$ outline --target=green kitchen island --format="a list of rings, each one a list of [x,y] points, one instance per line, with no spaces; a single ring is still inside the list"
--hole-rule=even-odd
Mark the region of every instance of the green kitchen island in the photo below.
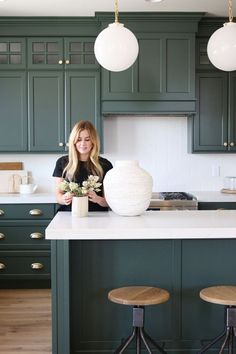
[[[52,240],[52,282],[53,354],[76,354],[80,353],[99,354],[113,353],[122,338],[126,337],[130,332],[132,324],[132,309],[128,306],[123,306],[109,302],[107,296],[108,291],[117,287],[132,285],[146,285],[162,287],[170,292],[171,298],[166,304],[146,307],[146,331],[158,341],[164,342],[167,353],[180,354],[196,353],[199,348],[223,329],[224,314],[223,307],[204,302],[199,297],[199,291],[204,287],[220,284],[236,284],[236,211],[226,210],[196,211],[184,210],[182,211],[148,211],[138,217],[122,217],[111,212],[89,213],[89,217],[81,218],[72,217],[71,212],[58,212],[46,230],[46,238]],[[135,353],[132,348],[126,353]]]

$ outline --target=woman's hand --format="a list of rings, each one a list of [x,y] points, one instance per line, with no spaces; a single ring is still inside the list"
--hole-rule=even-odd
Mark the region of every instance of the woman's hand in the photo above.
[[[64,194],[63,194],[62,198],[65,205],[67,205],[71,204],[73,196],[74,195],[68,192]]]
[[[104,197],[99,196],[93,191],[89,191],[87,195],[88,195],[89,202],[90,201],[94,203],[96,203],[103,207],[107,207],[108,205]]]

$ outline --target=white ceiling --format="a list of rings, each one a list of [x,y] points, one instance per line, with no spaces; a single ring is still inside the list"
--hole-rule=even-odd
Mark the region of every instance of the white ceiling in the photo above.
[[[105,11],[114,12],[114,0],[3,0],[5,1],[0,0],[0,17],[3,16],[94,16],[94,12]],[[119,0],[119,11],[122,12],[128,11],[141,12],[166,12],[206,12],[206,16],[219,16],[228,17],[228,0],[165,0],[160,3],[150,3],[145,0]],[[232,4],[235,6],[234,13],[236,13],[236,4]],[[236,3],[236,0],[232,1]]]

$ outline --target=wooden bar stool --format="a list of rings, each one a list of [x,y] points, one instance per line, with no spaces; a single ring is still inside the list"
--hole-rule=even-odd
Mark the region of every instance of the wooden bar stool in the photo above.
[[[236,336],[236,286],[215,286],[207,288],[200,290],[200,296],[203,300],[208,302],[225,306],[225,327],[223,332],[213,339],[210,343],[205,346],[198,352],[199,354],[204,353],[216,343],[221,339],[223,339],[223,343],[220,350],[219,354],[222,354],[228,342],[228,353],[233,354],[233,341]]]
[[[162,347],[155,342],[144,330],[144,312],[145,306],[150,305],[155,305],[160,304],[166,302],[169,298],[169,293],[165,290],[160,288],[143,286],[132,286],[128,287],[124,287],[111,290],[108,294],[108,299],[113,302],[124,305],[133,305],[133,330],[131,335],[125,339],[125,341],[118,347],[114,353],[117,354],[123,353],[134,339],[136,339],[136,353],[139,354],[141,353],[141,342],[143,342],[149,354],[153,353],[152,352],[149,345],[152,344],[156,348],[163,354],[167,354],[162,348]]]

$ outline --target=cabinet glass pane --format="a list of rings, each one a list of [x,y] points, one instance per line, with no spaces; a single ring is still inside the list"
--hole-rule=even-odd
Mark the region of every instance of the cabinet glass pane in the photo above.
[[[47,55],[47,64],[58,64],[59,60],[59,55],[55,55],[49,54],[51,55]]]
[[[87,52],[93,52],[94,50],[94,43],[92,42],[85,42],[84,45],[84,51]]]
[[[10,64],[21,64],[21,55],[10,55]]]
[[[84,64],[95,64],[95,56],[91,54],[86,54],[88,55],[84,55]]]
[[[8,56],[6,55],[0,55],[0,64],[8,64]]]
[[[70,64],[82,64],[82,55],[70,55]]]
[[[10,43],[10,52],[20,52],[21,50],[21,43],[12,43],[14,42]]]
[[[5,43],[1,42],[0,45],[0,52],[6,52],[7,50],[7,43]]]
[[[43,55],[38,55],[34,54],[33,57],[33,64],[45,64],[45,56]]]
[[[51,43],[47,43],[47,52],[58,52],[59,50],[59,46],[57,42],[49,42]]]
[[[81,52],[82,50],[82,43],[80,42],[74,42],[70,43],[70,51],[77,52]]]
[[[32,48],[33,46],[33,51],[36,52],[44,52],[45,50],[45,43],[41,42],[35,42],[34,44],[33,42]]]

